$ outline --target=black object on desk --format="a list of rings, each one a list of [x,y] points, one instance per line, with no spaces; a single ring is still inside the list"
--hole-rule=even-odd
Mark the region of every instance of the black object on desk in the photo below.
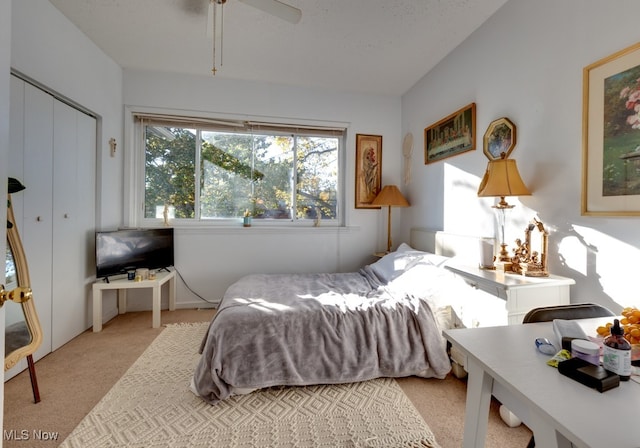
[[[586,361],[580,358],[575,357],[568,360],[558,363],[558,371],[562,374],[579,382],[589,387],[594,388],[600,392],[603,392],[619,386],[620,380],[620,376],[605,369],[601,366],[597,366]]]

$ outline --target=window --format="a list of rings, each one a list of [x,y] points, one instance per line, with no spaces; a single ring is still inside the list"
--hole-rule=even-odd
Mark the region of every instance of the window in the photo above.
[[[313,223],[320,219],[325,223],[337,224],[341,222],[341,207],[339,197],[340,164],[345,129],[297,127],[279,124],[217,121],[141,116],[136,119],[144,152],[144,182],[142,220],[153,220],[167,218],[178,221],[223,222],[236,219],[250,213],[255,222],[288,222]]]

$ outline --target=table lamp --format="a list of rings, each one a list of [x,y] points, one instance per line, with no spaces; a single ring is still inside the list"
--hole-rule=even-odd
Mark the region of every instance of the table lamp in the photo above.
[[[395,206],[398,207],[406,207],[410,205],[409,203],[395,185],[385,185],[372,202],[371,205],[380,206],[388,206],[388,228],[387,251],[388,254],[391,250],[392,243],[391,234],[391,207]]]
[[[501,197],[499,203],[493,206],[498,212],[498,219],[500,227],[500,243],[501,249],[498,260],[501,262],[509,262],[510,258],[507,249],[507,245],[505,241],[505,228],[506,210],[513,208],[515,206],[508,204],[505,200],[505,196],[515,196],[532,195],[521,178],[517,168],[516,161],[512,159],[501,158],[501,159],[492,160],[488,162],[487,169],[481,182],[478,191],[478,197]]]

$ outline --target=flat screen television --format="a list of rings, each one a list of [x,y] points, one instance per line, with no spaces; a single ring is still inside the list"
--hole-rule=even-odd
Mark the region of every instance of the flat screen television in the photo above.
[[[118,275],[139,268],[155,269],[166,268],[174,265],[174,235],[173,228],[159,228],[155,229],[131,229],[111,231],[96,231],[96,277],[101,278]]]

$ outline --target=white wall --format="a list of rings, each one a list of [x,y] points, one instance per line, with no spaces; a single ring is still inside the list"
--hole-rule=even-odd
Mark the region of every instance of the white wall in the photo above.
[[[6,168],[7,164],[9,147],[9,107],[10,87],[11,21],[11,2],[0,2],[0,179],[7,179],[7,172]],[[4,349],[5,341],[5,309],[0,309],[0,356],[3,360],[5,355]],[[0,388],[0,433],[4,434],[3,425],[4,393],[4,388]],[[5,253],[6,241],[6,227],[2,224],[0,232],[0,253]],[[0,203],[4,204],[6,200],[6,188],[0,188]],[[6,219],[6,208],[2,207],[0,211],[0,222],[4,223]],[[3,267],[0,277],[2,284],[5,284],[5,276]],[[3,443],[0,439],[0,447]]]
[[[473,235],[494,235],[493,200],[477,198],[477,187],[488,162],[482,151],[482,137],[491,121],[506,115],[517,125],[517,144],[510,157],[516,159],[521,175],[533,194],[529,197],[511,198],[508,202],[517,204],[510,216],[507,241],[523,236],[525,226],[535,215],[550,228],[550,272],[576,279],[577,284],[572,290],[572,301],[596,301],[618,311],[620,307],[640,303],[632,288],[640,251],[639,218],[580,216],[582,145],[582,71],[584,67],[639,41],[637,19],[640,15],[640,2],[633,0],[567,0],[560,2],[552,0],[511,0],[402,97],[402,135],[412,132],[416,141],[412,166],[414,177],[409,192],[413,206],[402,213],[402,230],[405,235],[411,226],[420,226]],[[423,129],[472,101],[477,103],[476,151],[424,166],[423,147]]]
[[[260,228],[256,225],[247,230],[241,227],[206,230],[178,230],[176,234],[176,266],[190,287],[209,300],[218,301],[228,286],[244,274],[255,272],[322,272],[354,270],[371,261],[373,252],[384,249],[386,241],[386,211],[354,209],[355,135],[359,133],[383,135],[382,177],[383,183],[400,183],[401,158],[396,157],[401,143],[400,130],[400,97],[351,94],[226,79],[221,77],[180,75],[124,70],[124,103],[129,108],[144,107],[184,110],[194,112],[229,114],[279,120],[303,120],[345,123],[348,129],[345,173],[346,223],[348,228],[338,230],[327,227],[296,229]],[[203,303],[178,282],[178,306],[195,306]],[[128,141],[124,151],[132,150]]]

